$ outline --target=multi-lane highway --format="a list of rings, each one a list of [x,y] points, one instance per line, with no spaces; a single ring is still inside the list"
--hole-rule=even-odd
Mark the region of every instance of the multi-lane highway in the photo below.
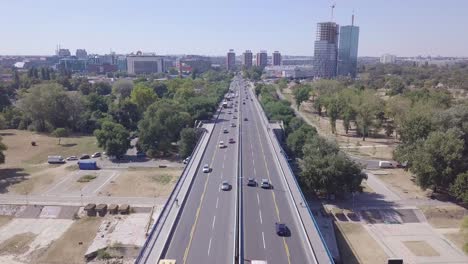
[[[293,211],[288,192],[284,185],[284,181],[278,169],[265,132],[260,119],[258,108],[254,107],[253,93],[243,84],[240,103],[243,123],[241,127],[242,139],[242,161],[243,195],[244,257],[248,264],[252,260],[265,260],[268,264],[281,263],[313,263],[307,240]],[[290,231],[290,235],[285,237],[278,236],[275,231],[275,222],[285,223]],[[262,179],[266,179],[273,185],[269,190],[259,187]],[[255,178],[257,186],[247,186],[248,178]]]
[[[234,258],[235,245],[236,201],[236,188],[238,157],[238,127],[239,118],[233,119],[239,114],[230,108],[222,110],[218,118],[192,186],[173,234],[168,243],[164,259],[174,259],[179,263],[232,263]],[[228,191],[220,191],[220,184],[224,181],[228,181],[232,188]],[[206,163],[211,169],[210,173],[205,173],[201,170]],[[237,81],[231,84],[231,90],[237,91]],[[219,141],[224,141],[225,148],[219,148]],[[236,142],[228,143],[231,138]],[[231,123],[237,124],[231,128]],[[227,134],[223,130],[227,128]]]

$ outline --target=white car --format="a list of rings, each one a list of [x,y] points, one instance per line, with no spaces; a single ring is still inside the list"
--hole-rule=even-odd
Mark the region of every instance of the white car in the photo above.
[[[262,179],[261,184],[261,188],[268,189],[270,188],[270,184],[268,180],[269,179]]]
[[[187,163],[189,162],[191,157],[190,156],[186,158],[183,160],[184,165],[185,164],[189,164]]]
[[[231,185],[226,181],[223,181],[220,186],[220,189],[224,191],[227,191],[231,189]]]
[[[211,169],[210,168],[208,164],[206,164],[203,166],[203,170],[201,170],[205,173],[209,173]]]
[[[219,144],[219,148],[225,148],[226,146],[224,143],[224,141],[220,141]]]
[[[76,156],[71,156],[65,159],[68,161],[71,161],[78,160],[78,157]]]

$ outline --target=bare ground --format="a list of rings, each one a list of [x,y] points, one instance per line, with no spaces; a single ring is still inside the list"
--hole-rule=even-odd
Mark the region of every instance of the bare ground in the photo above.
[[[52,244],[37,261],[36,263],[44,264],[48,263],[52,264],[67,263],[85,263],[84,254],[96,235],[99,227],[104,218],[98,217],[85,217],[74,222],[66,232],[58,239],[52,243]]]
[[[435,256],[439,256],[440,254],[426,242],[424,241],[404,241],[403,243],[414,255],[419,256],[430,257]]]
[[[398,192],[399,196],[409,199],[415,198],[422,199],[427,199],[428,192],[423,190],[418,186],[416,185],[415,180],[413,174],[403,169],[399,169],[395,168],[396,169],[384,169],[377,171],[381,173],[375,173],[376,176],[388,185],[392,187],[392,190]]]
[[[338,227],[336,232],[338,245],[340,250],[341,258],[344,264],[358,264],[356,263],[364,264],[385,263],[388,257],[385,252],[381,249],[379,245],[367,232],[362,226],[361,224],[351,223],[335,222]]]
[[[13,217],[11,216],[2,216],[4,215],[0,216],[0,227],[7,224],[11,221]]]
[[[429,223],[436,228],[456,228],[460,227],[463,220],[463,217],[467,214],[467,210],[459,206],[454,205],[452,206],[441,206],[433,207],[435,206],[427,207],[422,207],[421,209]]]
[[[0,244],[0,254],[5,255],[20,255],[25,253],[29,250],[29,246],[36,236],[34,233],[28,232],[24,233],[15,235],[8,239],[4,241]]]
[[[122,173],[114,180],[109,183],[101,192],[103,195],[120,196],[156,197],[164,197],[169,195],[173,188],[175,183],[180,175],[183,169],[175,168],[129,168],[129,170]]]

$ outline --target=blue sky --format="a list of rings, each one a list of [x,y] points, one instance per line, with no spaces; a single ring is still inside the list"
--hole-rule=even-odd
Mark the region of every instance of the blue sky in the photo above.
[[[391,53],[401,56],[423,55],[468,56],[468,0],[312,0],[169,0],[0,0],[0,22],[2,26],[0,41],[0,54],[30,54],[47,55],[53,53],[58,43],[74,52],[76,48],[83,48],[92,53],[104,53],[112,50],[122,54],[139,50],[161,54],[191,54],[224,55],[231,47],[239,54],[247,48],[255,52],[265,48],[269,53],[275,50],[292,55],[313,55],[316,23],[330,20],[330,4],[336,2],[335,21],[341,25],[350,24],[353,9],[356,16],[356,23],[360,28],[359,56],[378,56],[384,53]]]

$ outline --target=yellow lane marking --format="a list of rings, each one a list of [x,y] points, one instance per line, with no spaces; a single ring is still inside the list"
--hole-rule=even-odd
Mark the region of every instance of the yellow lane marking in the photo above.
[[[257,122],[255,122],[256,126],[255,125],[256,129],[260,144],[266,169],[268,178],[271,185],[271,179],[264,151],[263,145],[261,139]],[[278,205],[277,205],[275,193],[272,190],[272,195],[276,211],[277,217],[278,217],[278,221],[281,222]],[[287,255],[288,263],[291,264],[290,256],[289,252],[289,248],[287,244],[286,240],[283,236],[283,243],[286,254]]]
[[[192,226],[188,245],[187,246],[184,253],[183,262],[185,264],[190,250],[193,239],[194,232],[198,221],[199,215],[204,198],[207,187],[208,181],[211,175],[211,171],[207,177],[205,183],[203,192],[201,196],[199,204],[195,218],[195,220]],[[212,157],[210,164],[210,168],[214,167],[213,166],[214,159],[217,153],[219,147],[217,146],[217,142],[219,142],[220,137],[222,133],[221,132],[221,128],[217,139],[215,143],[215,151]]]

